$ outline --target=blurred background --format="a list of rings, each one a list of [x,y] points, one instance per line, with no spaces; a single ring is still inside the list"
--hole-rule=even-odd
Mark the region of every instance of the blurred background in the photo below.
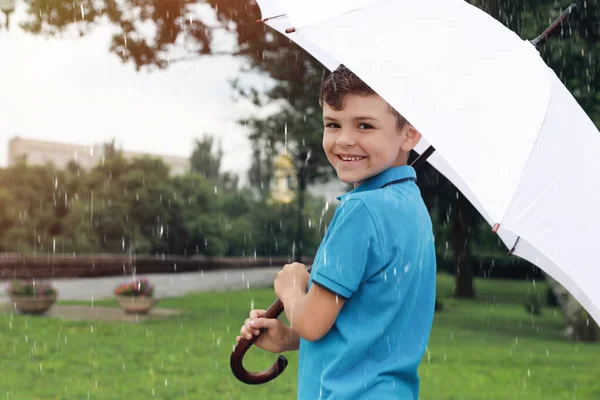
[[[228,370],[228,347],[251,306],[267,307],[273,299],[269,275],[256,290],[246,283],[254,270],[273,272],[290,260],[310,264],[337,205],[336,197],[351,188],[338,182],[321,149],[322,121],[317,97],[319,84],[328,71],[300,48],[256,21],[262,16],[253,0],[0,0],[0,205],[0,271],[2,279],[48,280],[61,287],[56,311],[74,279],[135,279],[142,273],[202,281],[204,272],[239,274],[242,292],[196,292],[160,301],[187,313],[142,328],[123,322],[103,326],[116,337],[79,338],[81,347],[71,356],[52,344],[72,326],[62,320],[38,322],[9,308],[0,323],[7,338],[0,360],[0,370],[13,372],[0,385],[7,399],[60,398],[251,398],[294,398],[295,376],[292,371],[268,388],[247,388],[234,381]],[[592,346],[598,339],[598,326],[568,293],[535,266],[508,253],[470,203],[441,175],[427,166],[419,171],[418,181],[434,222],[440,280],[436,323],[432,337],[433,355],[425,359],[423,388],[425,399],[600,398],[598,348],[582,351],[578,345]],[[540,52],[595,123],[600,125],[600,6],[597,0],[582,1],[560,36],[545,44]],[[551,0],[472,0],[477,5],[527,40],[542,32],[571,2]],[[126,355],[104,354],[113,344],[137,337],[135,355],[156,351],[163,356],[144,362]],[[153,337],[178,331],[178,346],[159,351]],[[520,336],[535,342],[518,362],[514,356]],[[138,366],[143,377],[130,385],[124,360]],[[124,375],[123,387],[108,383],[119,375],[105,367],[113,362]],[[52,375],[37,360],[40,342]],[[269,354],[255,358],[255,365],[265,367],[272,361]],[[32,351],[31,332],[46,332]],[[99,305],[116,306],[110,289]],[[73,295],[67,298],[89,307],[89,297]],[[89,332],[90,323],[79,321],[72,328]],[[565,154],[561,162],[576,162],[576,154]],[[482,358],[505,360],[494,368]],[[82,358],[92,360],[83,369],[74,367]],[[189,348],[196,348],[196,361],[188,362]],[[77,382],[70,386],[52,382],[68,378]],[[448,354],[456,354],[455,369],[448,364]],[[26,383],[32,380],[40,384],[38,391]],[[534,366],[547,377],[535,378]],[[215,275],[215,281],[227,281],[226,275]],[[564,355],[545,364],[555,352]],[[93,280],[80,283],[94,287]]]

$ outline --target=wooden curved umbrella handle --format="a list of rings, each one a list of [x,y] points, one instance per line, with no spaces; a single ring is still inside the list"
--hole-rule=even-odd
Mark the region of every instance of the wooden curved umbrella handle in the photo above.
[[[242,338],[236,345],[230,357],[230,365],[234,376],[243,383],[250,384],[262,384],[270,381],[274,379],[284,371],[288,364],[288,360],[283,356],[279,355],[276,361],[272,366],[265,370],[260,372],[248,372],[243,366],[243,357],[248,350],[260,336],[265,331],[262,328],[260,334],[250,339]],[[276,318],[284,311],[283,303],[278,299],[265,311],[264,318]]]

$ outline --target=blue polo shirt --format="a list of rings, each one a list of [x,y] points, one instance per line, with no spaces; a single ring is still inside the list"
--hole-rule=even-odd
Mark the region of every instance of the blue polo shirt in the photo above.
[[[416,182],[415,170],[408,165],[391,168],[369,179],[350,192],[337,198],[340,202],[314,259],[309,286],[316,284],[345,299],[345,303],[331,330],[317,342],[301,339],[299,353],[298,399],[303,400],[400,400],[418,399],[419,387],[418,367],[425,351],[433,320],[436,284],[436,263],[431,220]]]

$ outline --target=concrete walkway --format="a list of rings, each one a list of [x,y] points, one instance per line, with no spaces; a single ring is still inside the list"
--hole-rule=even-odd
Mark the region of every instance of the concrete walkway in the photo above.
[[[178,296],[193,292],[203,291],[234,290],[263,287],[271,287],[277,273],[282,267],[256,268],[197,272],[162,274],[148,274],[135,276],[138,278],[147,278],[155,287],[155,294],[157,298]],[[51,281],[59,293],[59,300],[84,300],[89,301],[113,297],[113,291],[119,284],[132,280],[134,276],[121,276],[117,277],[84,278],[70,279],[55,279]],[[6,283],[0,293],[0,302],[6,302]]]

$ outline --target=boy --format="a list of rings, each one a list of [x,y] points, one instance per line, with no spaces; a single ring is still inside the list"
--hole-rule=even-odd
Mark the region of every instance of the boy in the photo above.
[[[287,264],[278,274],[274,282],[275,295],[283,302],[290,327],[275,319],[261,318],[265,310],[252,310],[237,339],[258,334],[261,328],[267,329],[255,344],[260,348],[277,353],[299,349],[298,400],[418,399],[419,387],[418,367],[427,345],[434,313],[436,268],[434,245],[431,221],[417,185],[415,170],[406,164],[410,152],[422,137],[402,116],[346,67],[340,65],[322,84],[319,99],[323,109],[324,132],[323,149],[341,181],[354,184],[354,189],[339,198],[340,203],[315,257],[311,273],[300,263]]]

